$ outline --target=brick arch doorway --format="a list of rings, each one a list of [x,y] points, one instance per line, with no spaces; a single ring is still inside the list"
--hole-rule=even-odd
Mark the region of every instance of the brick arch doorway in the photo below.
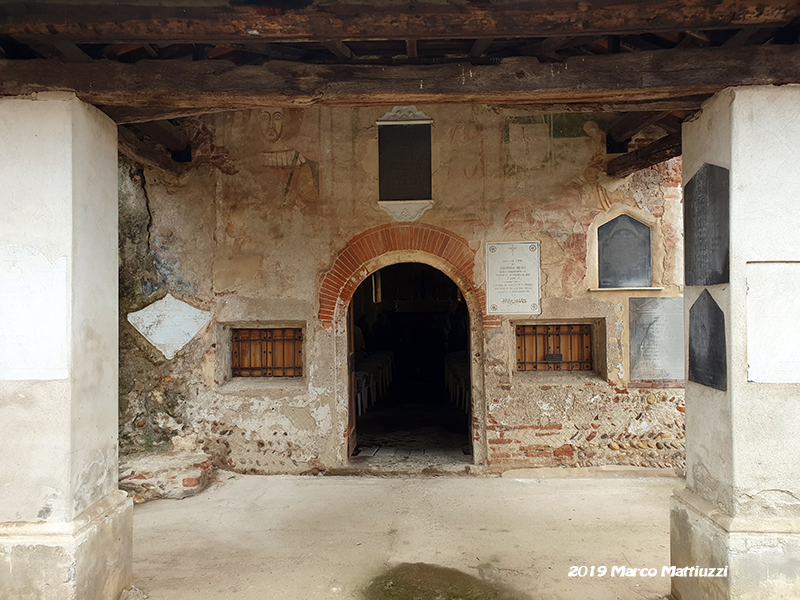
[[[440,270],[422,262],[400,262],[376,270],[359,285],[349,305],[348,325],[352,340],[350,363],[354,371],[349,409],[350,425],[357,425],[350,435],[350,447],[358,443],[350,455],[371,462],[405,458],[409,463],[441,461],[451,464],[472,463],[470,425],[471,393],[469,347],[470,322],[465,302],[456,284]]]
[[[345,465],[350,459],[350,433],[354,432],[355,420],[353,411],[349,409],[352,376],[348,373],[349,335],[348,316],[353,295],[360,284],[381,268],[400,263],[423,263],[441,271],[457,286],[466,304],[469,317],[470,399],[470,434],[473,462],[477,464],[485,464],[487,454],[485,397],[483,380],[484,326],[497,326],[492,317],[486,318],[484,291],[474,285],[473,278],[475,252],[465,240],[446,230],[419,224],[383,225],[356,236],[339,252],[331,270],[323,276],[320,287],[319,320],[324,328],[331,330],[336,371],[336,417],[337,429],[341,434],[339,452],[340,461]]]

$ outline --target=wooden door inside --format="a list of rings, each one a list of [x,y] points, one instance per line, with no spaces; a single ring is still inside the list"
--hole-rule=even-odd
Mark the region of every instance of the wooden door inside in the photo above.
[[[357,442],[356,431],[356,422],[355,387],[355,354],[354,331],[353,308],[352,302],[348,310],[347,323],[348,389],[348,426],[346,436],[348,439],[348,456],[352,456],[355,450]]]

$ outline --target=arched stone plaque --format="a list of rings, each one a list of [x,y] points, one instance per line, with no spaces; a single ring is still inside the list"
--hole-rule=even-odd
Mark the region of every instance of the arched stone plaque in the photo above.
[[[646,225],[624,214],[608,222],[598,228],[599,288],[647,287],[651,286],[651,255],[650,228]]]
[[[727,380],[726,341],[724,313],[711,296],[707,289],[702,294],[690,309],[689,326],[689,362],[688,377],[690,381],[723,391],[727,391]]]

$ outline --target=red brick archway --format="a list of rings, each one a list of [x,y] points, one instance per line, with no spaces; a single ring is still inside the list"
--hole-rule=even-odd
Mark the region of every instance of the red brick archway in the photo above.
[[[319,318],[324,327],[331,327],[338,300],[349,302],[358,286],[369,273],[365,268],[366,263],[389,252],[398,251],[420,251],[438,257],[446,262],[472,285],[472,290],[462,290],[462,294],[473,290],[480,302],[484,326],[496,326],[500,324],[487,323],[484,290],[474,287],[473,279],[475,251],[471,249],[465,239],[444,229],[425,224],[383,224],[353,237],[338,254],[331,270],[323,276],[321,284]]]

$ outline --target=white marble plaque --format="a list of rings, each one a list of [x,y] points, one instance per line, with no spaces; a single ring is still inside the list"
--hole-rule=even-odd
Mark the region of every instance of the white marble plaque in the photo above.
[[[747,349],[749,381],[767,383],[800,383],[800,296],[797,292],[800,281],[800,263],[794,262],[777,263],[747,263]]]
[[[540,242],[536,241],[525,241],[521,242],[500,242],[488,243],[486,263],[487,275],[487,304],[488,314],[541,314]]]
[[[33,248],[18,246],[0,247],[0,380],[43,380],[64,379],[68,377],[67,294],[67,258],[63,257],[52,263],[43,255]]]
[[[128,314],[128,320],[136,329],[168,359],[172,359],[210,320],[210,313],[196,308],[167,294],[164,298],[139,311]]]

